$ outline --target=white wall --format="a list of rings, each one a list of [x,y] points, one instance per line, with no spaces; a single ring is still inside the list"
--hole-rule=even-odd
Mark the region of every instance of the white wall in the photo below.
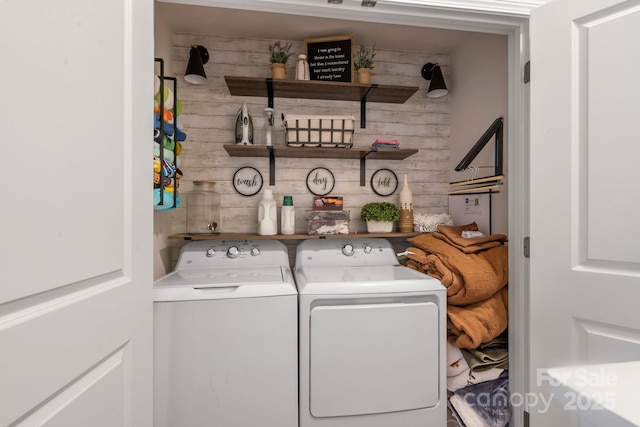
[[[504,163],[503,174],[508,175],[508,166],[507,162],[509,142],[507,138],[508,89],[507,36],[486,34],[480,37],[476,35],[470,37],[451,54],[450,60],[451,78],[450,84],[451,130],[451,157],[449,165],[449,178],[451,182],[464,180],[469,177],[469,172],[455,172],[454,169],[497,117],[505,118],[504,139]],[[508,234],[508,179],[503,182],[498,194],[492,196],[493,201],[492,212],[492,232]],[[493,138],[471,165],[494,166],[494,142]],[[482,168],[481,176],[493,175],[493,168]]]

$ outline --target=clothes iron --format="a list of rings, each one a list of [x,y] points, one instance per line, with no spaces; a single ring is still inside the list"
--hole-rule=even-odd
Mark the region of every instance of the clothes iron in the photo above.
[[[236,117],[236,144],[243,145],[253,145],[253,138],[254,134],[253,125],[252,119],[247,106],[244,102],[241,107],[238,111]]]

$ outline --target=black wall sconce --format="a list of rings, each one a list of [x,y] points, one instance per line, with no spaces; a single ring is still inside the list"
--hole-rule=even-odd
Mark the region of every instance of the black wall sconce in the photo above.
[[[441,69],[438,63],[426,63],[422,68],[421,73],[423,78],[430,81],[429,87],[427,93],[427,97],[434,98],[442,97],[448,93]]]
[[[190,56],[184,78],[188,82],[192,84],[205,84],[207,80],[204,68],[204,66],[209,60],[209,54],[207,49],[202,46],[193,44],[190,51]]]

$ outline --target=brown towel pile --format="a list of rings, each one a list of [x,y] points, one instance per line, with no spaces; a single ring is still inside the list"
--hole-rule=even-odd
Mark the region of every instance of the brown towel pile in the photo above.
[[[474,348],[495,338],[507,328],[508,316],[508,293],[506,287],[508,279],[508,248],[502,245],[507,240],[504,234],[497,234],[475,238],[461,238],[462,231],[477,231],[477,225],[472,223],[465,226],[438,226],[438,232],[420,235],[407,240],[416,247],[409,248],[407,266],[439,279],[447,289],[448,315],[448,338],[451,343],[460,348]]]
[[[496,337],[506,329],[508,324],[508,290],[505,286],[503,289],[489,298],[474,304],[463,306],[448,306],[447,311],[448,318],[447,325],[448,340],[454,345],[459,348],[466,349],[474,349]]]

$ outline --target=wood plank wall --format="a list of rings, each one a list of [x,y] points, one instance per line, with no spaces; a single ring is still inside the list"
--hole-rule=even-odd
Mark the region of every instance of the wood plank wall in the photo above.
[[[365,226],[359,220],[360,207],[370,201],[388,201],[397,204],[404,174],[406,174],[414,195],[414,212],[419,213],[448,213],[448,198],[443,193],[442,185],[449,182],[450,130],[449,98],[430,99],[426,97],[427,81],[421,78],[420,69],[427,62],[440,62],[446,79],[449,78],[449,59],[446,55],[377,49],[373,83],[393,85],[419,86],[419,90],[404,104],[368,103],[366,129],[359,128],[360,104],[356,102],[275,98],[276,126],[281,126],[280,113],[350,115],[356,116],[355,146],[369,146],[378,137],[399,140],[401,148],[417,148],[420,152],[404,160],[392,161],[367,161],[366,186],[359,186],[359,162],[355,160],[311,159],[276,159],[276,186],[268,187],[268,158],[235,158],[228,155],[222,145],[234,143],[235,114],[243,102],[247,103],[253,118],[257,145],[262,143],[263,110],[267,105],[267,98],[231,96],[222,76],[270,77],[269,47],[275,40],[214,37],[190,34],[173,34],[172,75],[178,77],[178,94],[183,103],[183,113],[179,118],[187,134],[180,160],[184,175],[180,185],[182,207],[162,215],[171,215],[172,233],[186,232],[186,212],[189,192],[194,180],[215,180],[217,191],[221,193],[222,215],[221,232],[257,232],[257,206],[262,194],[251,197],[241,196],[234,191],[231,180],[235,171],[241,166],[253,166],[262,173],[266,188],[271,188],[280,207],[284,195],[292,195],[296,212],[296,232],[306,233],[305,211],[311,209],[313,196],[306,188],[306,177],[310,170],[320,166],[329,168],[335,176],[336,184],[332,195],[344,196],[344,208],[350,211],[351,231],[365,231]],[[207,47],[211,59],[205,66],[208,82],[204,85],[190,85],[182,79],[193,42]],[[389,168],[398,175],[399,187],[395,194],[388,197],[376,196],[369,184],[370,176],[379,168]],[[294,78],[296,55],[290,58],[287,70],[289,78]],[[292,52],[304,53],[303,40],[293,40]],[[284,131],[276,137],[276,144],[284,144]],[[175,243],[176,250],[182,245]]]

